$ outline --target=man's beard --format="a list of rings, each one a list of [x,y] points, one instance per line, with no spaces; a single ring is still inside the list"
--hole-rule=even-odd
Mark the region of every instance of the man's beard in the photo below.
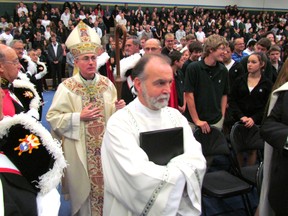
[[[142,84],[143,93],[143,97],[147,104],[148,104],[149,108],[158,110],[167,106],[169,101],[170,95],[169,93],[165,94],[161,94],[160,96],[156,97],[152,97],[148,96],[147,91],[147,90],[144,84]]]

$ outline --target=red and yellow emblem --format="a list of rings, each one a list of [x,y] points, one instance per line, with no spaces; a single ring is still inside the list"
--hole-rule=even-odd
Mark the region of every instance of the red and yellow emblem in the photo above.
[[[33,149],[38,149],[40,144],[41,144],[38,138],[38,137],[33,134],[29,134],[31,135],[26,135],[26,137],[22,139],[19,139],[20,144],[19,145],[19,146],[14,148],[15,151],[19,151],[18,155],[21,156],[22,153],[28,151],[29,154],[31,154]]]
[[[30,91],[26,91],[23,93],[24,97],[33,98],[33,93]]]

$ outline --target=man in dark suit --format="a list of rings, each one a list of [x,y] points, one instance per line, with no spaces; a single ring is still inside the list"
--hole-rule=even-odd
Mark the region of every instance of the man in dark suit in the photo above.
[[[48,60],[50,65],[52,80],[53,78],[53,90],[55,90],[61,82],[62,77],[61,74],[61,68],[63,56],[63,50],[61,44],[56,41],[57,36],[54,34],[52,35],[51,36],[51,42],[48,46],[47,48],[48,52]],[[57,76],[57,80],[56,82],[56,78]]]

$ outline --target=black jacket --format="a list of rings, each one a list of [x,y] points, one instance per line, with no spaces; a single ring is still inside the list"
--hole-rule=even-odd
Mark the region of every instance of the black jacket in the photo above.
[[[270,205],[275,212],[280,215],[288,215],[288,174],[287,170],[288,164],[288,150],[284,150],[284,146],[287,141],[288,129],[288,90],[280,93],[277,101],[269,116],[265,120],[263,125],[262,125],[260,133],[266,142],[273,147],[273,153],[270,163],[271,161],[270,181],[268,197]]]
[[[251,117],[254,121],[255,124],[260,124],[262,120],[266,104],[270,94],[272,86],[272,82],[262,75],[260,80],[258,84],[254,88],[250,93],[247,83],[248,74],[244,74],[244,75],[235,80],[233,87],[229,96],[229,100],[228,101],[230,110],[235,120],[238,121],[244,116]]]

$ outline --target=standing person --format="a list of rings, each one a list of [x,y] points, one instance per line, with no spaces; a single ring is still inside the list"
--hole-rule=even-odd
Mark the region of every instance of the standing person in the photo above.
[[[257,41],[256,40],[251,38],[247,43],[246,48],[243,52],[244,53],[246,53],[248,55],[252,54],[255,50],[255,48],[254,48]]]
[[[147,54],[153,54],[151,53],[160,54],[161,52],[161,43],[158,39],[152,38],[153,39],[148,39],[145,43],[143,49],[146,55]]]
[[[107,28],[104,22],[102,17],[98,17],[98,22],[99,22],[98,26],[102,31],[102,35],[101,42],[102,46],[106,46],[107,42],[107,37],[106,32],[107,34]]]
[[[271,93],[272,83],[262,72],[265,67],[267,61],[267,57],[263,53],[259,53],[255,52],[249,56],[247,66],[248,73],[243,75],[236,79],[232,88],[228,103],[230,112],[234,119],[234,123],[237,121],[241,121],[247,128],[251,128],[255,125],[260,125],[263,118],[265,107],[267,103],[270,93]],[[249,153],[247,160],[247,164],[251,166],[255,164],[257,158],[257,154],[256,150]],[[242,167],[244,164],[244,159],[242,154],[237,155],[239,163]]]
[[[184,90],[183,92],[184,86],[184,77],[182,72],[181,69],[184,63],[184,61],[182,57],[183,54],[179,51],[174,51],[168,55],[171,60],[171,65],[173,73],[173,81],[171,84],[171,88],[170,97],[169,101],[168,106],[177,109],[182,113],[184,112],[186,107],[186,103],[184,100]]]
[[[203,44],[205,42],[206,38],[205,33],[203,31],[203,27],[201,26],[199,26],[198,31],[194,34],[196,35],[197,41],[201,42]]]
[[[173,49],[174,43],[175,38],[173,33],[168,33],[164,36],[165,40],[165,45],[162,49],[161,53],[168,56],[170,52],[171,53],[173,51],[175,51],[174,47]]]
[[[271,41],[269,39],[265,38],[262,38],[256,43],[255,48],[255,52],[261,52],[265,54],[267,53],[271,46]],[[264,74],[269,80],[273,81],[273,72],[272,65],[270,61],[271,60],[268,60],[264,70]],[[248,58],[249,56],[245,56],[240,62],[243,66],[244,69],[247,74],[248,72],[247,64]]]
[[[21,67],[18,57],[13,49],[3,44],[0,44],[0,76],[2,77],[1,82],[1,86],[4,92],[3,102],[6,106],[3,106],[3,114],[6,116],[13,116],[22,112],[26,112],[30,115],[39,120],[39,115],[38,111],[40,103],[40,98],[33,84],[26,80],[26,81],[22,80],[18,80],[17,77]]]
[[[272,68],[273,80],[271,81],[275,82],[283,64],[284,63],[280,60],[281,52],[281,48],[277,45],[272,45],[268,51],[267,53],[269,58],[272,65]]]
[[[74,58],[71,52],[69,51],[71,50],[67,50],[66,60],[68,68],[68,76],[71,77],[73,76],[74,62]]]
[[[178,43],[180,43],[180,40],[184,37],[186,36],[186,32],[184,30],[184,26],[182,23],[179,28],[175,33],[176,38]]]
[[[61,144],[52,138],[51,134],[39,123],[34,118],[23,113],[18,115],[8,116],[3,113],[4,109],[8,107],[7,100],[5,102],[6,89],[2,90],[0,85],[0,201],[0,209],[1,215],[27,215],[31,216],[42,215],[49,215],[54,216],[58,215],[60,204],[60,196],[56,188],[59,184],[66,164],[61,148]],[[5,53],[6,63],[12,61],[7,59],[13,54],[13,50],[6,46],[0,45],[0,60],[2,63],[3,57],[3,50]],[[0,72],[0,82],[2,86],[2,74]],[[0,71],[4,70],[1,62]],[[29,146],[29,149],[19,148]],[[17,59],[15,52],[13,56]],[[14,70],[11,74],[15,74],[15,68]]]
[[[43,90],[42,79],[47,73],[47,68],[44,62],[40,62],[39,58],[37,55],[37,51],[35,50],[30,50],[28,53],[29,56],[36,66],[37,68],[37,72],[33,75],[33,79],[29,80],[35,85],[36,90],[39,95],[39,96],[41,99],[41,104],[39,108],[39,122],[42,118],[42,106],[44,105]]]
[[[120,73],[121,77],[125,79],[125,80],[122,85],[121,98],[124,99],[125,103],[127,104],[131,102],[136,96],[133,85],[133,81],[131,75],[132,70],[141,57],[141,54],[139,53],[140,49],[140,42],[136,36],[132,36],[127,39],[127,40],[125,44],[125,49],[124,47],[125,55],[126,57],[120,60]],[[114,74],[116,74],[116,68],[114,68]]]
[[[11,41],[13,40],[13,36],[11,34],[11,29],[8,27],[7,27],[3,30],[5,31],[1,34],[0,35],[0,40],[1,42],[7,44],[5,45],[10,45]]]
[[[47,55],[50,66],[51,74],[53,83],[52,86],[52,87],[54,91],[62,81],[62,73],[61,69],[62,69],[63,50],[61,44],[56,41],[57,38],[55,34],[54,34],[52,35],[51,36],[51,43],[47,46],[48,55]]]
[[[16,53],[21,66],[19,72],[18,76],[20,79],[29,80],[30,80],[33,75],[37,72],[37,69],[35,65],[32,61],[30,57],[23,53],[27,51],[24,50],[24,44],[22,40],[13,40],[10,44],[10,46]]]
[[[184,76],[185,76],[186,70],[188,66],[190,63],[199,61],[199,59],[201,56],[203,51],[203,47],[201,43],[198,41],[193,41],[193,42],[189,44],[188,48],[190,55],[189,59],[186,61],[184,63],[182,67],[182,71]]]
[[[192,123],[191,126],[193,130],[196,126],[200,127],[203,133],[210,133],[210,124],[220,129],[222,129],[225,113],[227,103],[228,85],[228,72],[224,65],[222,64],[226,48],[228,43],[224,37],[217,35],[210,35],[205,41],[203,51],[203,59],[200,61],[191,63],[186,70],[184,90],[188,108],[185,114],[186,118]]]
[[[245,49],[245,47],[244,38],[242,37],[240,38],[236,38],[234,41],[234,51],[232,55],[232,59],[236,62],[240,62],[245,56],[248,56],[248,54],[242,51],[246,50]]]
[[[288,60],[286,60],[281,70],[273,87],[273,91],[271,95],[268,111],[268,116],[265,120],[261,128],[260,134],[266,142],[264,148],[264,158],[263,181],[261,191],[259,206],[259,215],[264,216],[283,216],[288,214],[288,205],[287,182],[288,178],[287,173],[287,145],[288,123],[287,119],[288,87]]]
[[[123,107],[125,104],[123,100],[117,101],[116,96],[116,90],[112,82],[107,78],[97,73],[96,68],[97,51],[100,45],[100,38],[92,28],[80,21],[80,22],[71,33],[67,39],[66,45],[74,57],[75,70],[80,70],[72,77],[67,79],[60,84],[55,94],[50,108],[47,114],[47,120],[50,124],[53,131],[58,138],[63,140],[64,155],[69,165],[67,172],[64,178],[64,191],[67,191],[71,200],[71,215],[89,216],[94,215],[102,215],[103,197],[103,181],[100,150],[102,139],[108,118],[119,108]]]
[[[234,50],[234,44],[233,42],[229,42],[229,44],[226,48],[226,51],[224,55],[223,62],[223,63],[227,69],[229,74],[229,89],[231,90],[236,79],[241,76],[245,73],[245,71],[241,63],[237,62],[236,61],[232,59],[232,54]]]
[[[66,6],[65,10],[61,15],[60,19],[63,23],[66,28],[67,28],[69,27],[68,22],[69,21],[71,16],[70,11],[71,10],[67,7]]]
[[[200,215],[201,211],[201,186],[206,167],[206,163],[202,153],[200,144],[196,141],[186,119],[175,109],[167,107],[173,75],[169,59],[165,56],[153,54],[143,56],[134,68],[133,73],[134,82],[138,93],[138,97],[126,107],[116,113],[109,119],[106,131],[104,136],[101,150],[104,179],[104,215],[108,216],[123,215]],[[147,155],[139,145],[139,137],[141,132],[160,130],[175,127],[183,127],[184,145],[184,153],[177,156],[171,159],[166,166],[162,165],[158,165],[148,159]]]

